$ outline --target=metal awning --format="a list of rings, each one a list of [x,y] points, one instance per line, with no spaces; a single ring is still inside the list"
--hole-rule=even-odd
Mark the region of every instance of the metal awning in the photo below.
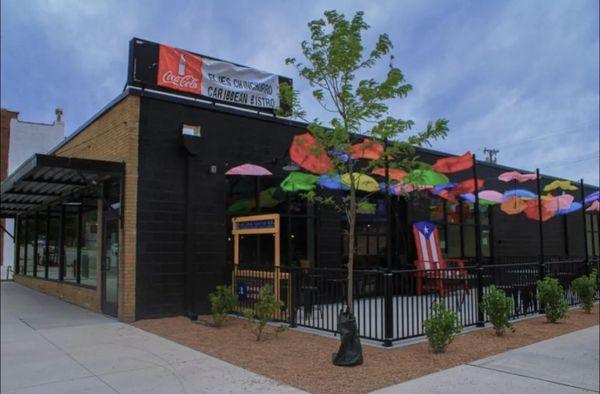
[[[5,218],[35,210],[67,197],[83,189],[89,188],[110,177],[121,176],[124,172],[124,163],[116,162],[62,157],[40,154],[35,154],[25,162],[0,184],[0,217]]]

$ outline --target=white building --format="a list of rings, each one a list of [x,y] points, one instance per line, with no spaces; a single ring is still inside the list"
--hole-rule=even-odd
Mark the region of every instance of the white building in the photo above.
[[[3,132],[2,144],[8,139],[7,175],[9,175],[17,169],[21,164],[35,153],[47,152],[59,143],[65,138],[64,133],[64,124],[62,120],[62,110],[58,108],[55,110],[56,119],[52,124],[38,123],[20,120],[17,113],[2,109],[2,118],[10,117],[10,122],[5,121],[9,119],[3,119]],[[3,280],[7,278],[8,267],[12,267],[14,263],[14,243],[11,235],[14,235],[14,221],[11,219],[6,219],[3,225],[10,235],[4,231],[0,230],[3,241],[0,247],[0,276]],[[3,146],[3,150],[7,149]]]

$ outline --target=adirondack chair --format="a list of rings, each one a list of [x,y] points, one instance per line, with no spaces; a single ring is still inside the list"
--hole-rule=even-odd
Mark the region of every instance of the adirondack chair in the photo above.
[[[443,297],[450,289],[462,286],[467,294],[469,291],[467,276],[467,270],[464,268],[466,261],[459,259],[444,259],[442,255],[439,240],[438,230],[435,224],[425,221],[421,221],[413,224],[413,233],[416,245],[418,255],[418,259],[414,261],[415,269],[425,271],[419,271],[416,276],[416,291],[418,296],[425,292],[437,292]],[[456,268],[461,269],[445,271],[446,268]]]

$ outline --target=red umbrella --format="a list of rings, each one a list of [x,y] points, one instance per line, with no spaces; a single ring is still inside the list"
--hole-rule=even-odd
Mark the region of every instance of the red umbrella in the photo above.
[[[473,163],[473,156],[469,151],[460,156],[450,157],[437,160],[432,167],[436,171],[444,173],[453,173],[462,171],[472,167]]]
[[[460,194],[475,193],[475,179],[468,179],[457,184],[458,185],[451,189],[451,192],[455,194]],[[484,187],[484,179],[477,179],[477,189],[480,190]]]
[[[525,215],[530,219],[535,220],[539,220],[539,206],[537,200],[529,200],[525,202],[527,206],[524,211]],[[541,215],[542,213],[542,221],[546,221],[555,216],[555,212],[548,209],[542,203]]]
[[[352,145],[350,148],[350,156],[354,158],[361,159],[379,159],[384,151],[384,147],[376,141],[365,139],[364,141],[358,144]]]
[[[295,163],[306,170],[316,174],[324,174],[333,170],[333,164],[325,149],[309,132],[295,136],[292,141],[289,151],[290,158]]]
[[[407,174],[404,170],[395,168],[389,168],[389,175],[390,179],[398,181],[402,180]],[[383,168],[378,168],[374,170],[373,169],[372,174],[379,175],[385,177],[385,169]]]

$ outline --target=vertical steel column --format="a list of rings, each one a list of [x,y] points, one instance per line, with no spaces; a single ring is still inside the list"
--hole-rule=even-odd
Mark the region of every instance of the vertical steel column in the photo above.
[[[542,206],[541,195],[542,191],[541,186],[540,172],[538,167],[536,170],[536,187],[537,191],[538,211],[538,220],[539,242],[539,273],[540,279],[543,279],[545,275],[544,256],[544,243],[542,219]]]
[[[583,229],[584,255],[583,261],[584,265],[584,270],[586,274],[589,274],[589,267],[587,243],[587,232],[586,221],[585,200],[584,183],[583,179],[580,179],[580,194],[582,207],[581,212],[582,210],[582,219],[583,223],[582,225]],[[591,221],[591,216],[590,219]]]
[[[34,226],[34,230],[33,255],[33,272],[32,276],[37,278],[37,269],[39,256],[38,249],[39,224],[39,214],[36,210],[34,217],[35,222]]]
[[[22,241],[19,235],[20,231],[21,219],[19,215],[14,218],[14,247],[15,249],[13,265],[15,274],[20,274],[20,248],[19,246]]]
[[[45,277],[47,280],[49,273],[49,250],[50,228],[50,209],[49,206],[46,210],[46,241],[44,254],[45,256]]]
[[[475,326],[484,327],[484,315],[483,310],[478,306],[482,305],[483,299],[483,270],[482,263],[481,240],[481,229],[479,209],[479,194],[477,173],[476,156],[473,154],[473,173],[475,197],[475,202],[474,206],[475,210],[475,239],[476,245],[477,287],[478,320]]]
[[[385,179],[386,185],[385,189],[386,197],[386,254],[387,272],[383,275],[384,283],[384,299],[385,313],[384,320],[385,324],[384,329],[384,335],[385,337],[383,346],[388,347],[392,346],[393,330],[393,274],[391,273],[392,267],[392,227],[391,222],[392,218],[391,211],[391,197],[390,188],[389,165],[389,161],[387,152],[388,144],[387,137],[384,142]]]
[[[65,260],[64,245],[65,223],[65,206],[61,204],[60,217],[59,242],[59,281],[63,281],[64,276],[65,272]]]
[[[77,241],[76,264],[76,283],[80,284],[81,280],[81,252],[83,242],[82,241],[82,233],[83,225],[82,221],[83,205],[83,198],[82,200],[82,204],[78,206],[78,210],[77,235]]]

